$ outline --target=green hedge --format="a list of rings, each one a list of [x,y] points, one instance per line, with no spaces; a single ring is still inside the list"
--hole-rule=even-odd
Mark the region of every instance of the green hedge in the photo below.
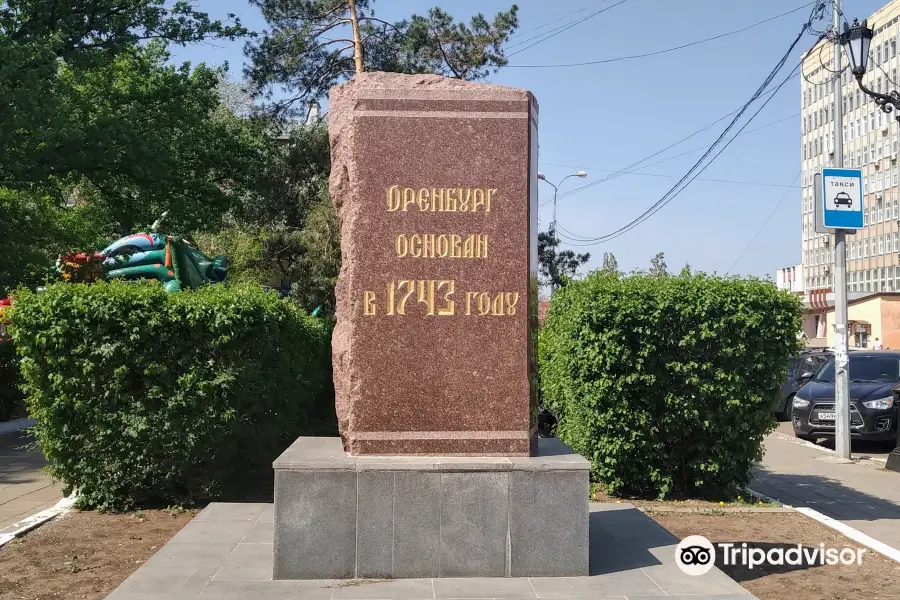
[[[772,400],[783,380],[788,357],[799,348],[795,333],[800,329],[801,307],[797,298],[776,289],[772,283],[753,279],[719,278],[701,275],[679,277],[638,275],[624,277],[597,273],[566,286],[554,297],[540,339],[540,373],[545,405],[559,418],[558,437],[592,461],[592,479],[615,495],[650,497],[694,496],[719,499],[733,495],[749,482],[752,463],[761,458],[763,437],[773,429]]]
[[[45,293],[17,292],[11,330],[22,360],[21,369],[29,415],[36,420],[35,433],[49,461],[50,473],[81,493],[81,506],[117,510],[152,504],[188,504],[240,490],[246,476],[264,468],[299,435],[306,433],[334,433],[334,410],[329,347],[330,323],[307,316],[294,305],[256,287],[212,286],[195,291],[166,294],[160,285],[113,282],[90,285],[60,284],[50,286]]]
[[[15,352],[15,347],[10,339],[0,340],[0,422],[24,416],[24,411],[22,401],[22,394],[18,388],[19,382],[19,374],[18,359]]]

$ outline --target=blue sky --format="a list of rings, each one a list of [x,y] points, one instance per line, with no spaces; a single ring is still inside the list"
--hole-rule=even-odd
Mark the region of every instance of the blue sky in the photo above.
[[[807,16],[806,9],[726,38],[654,57],[572,68],[504,68],[490,78],[490,82],[531,89],[540,104],[540,169],[554,183],[577,168],[588,171],[587,179],[568,178],[559,194],[594,181],[658,151],[743,105],[789,46]],[[656,252],[664,252],[670,270],[678,271],[687,262],[695,269],[725,273],[735,262],[781,200],[781,205],[731,272],[760,276],[774,275],[775,268],[800,262],[800,195],[796,180],[800,167],[800,85],[797,77],[788,83],[746,130],[778,122],[740,137],[696,181],[652,218],[619,238],[590,247],[592,268],[600,265],[604,252],[613,252],[621,269],[647,268]],[[805,0],[760,0],[738,3],[731,0],[629,0],[512,57],[510,66],[580,62],[651,52],[732,31],[803,5]],[[592,186],[558,201],[558,222],[563,229],[585,237],[598,236],[617,230],[657,201],[702,154],[701,150]],[[617,2],[592,0],[519,0],[520,33],[510,45]],[[375,1],[376,15],[388,19],[399,19],[437,4],[459,19],[468,19],[476,8],[488,16],[512,4],[502,0],[439,0],[424,2],[408,0]],[[216,42],[174,49],[175,60],[220,64],[226,60],[237,78],[244,60],[242,42]],[[218,17],[234,11],[250,29],[260,31],[266,27],[257,10],[244,0],[196,0],[196,7]],[[654,162],[709,144],[728,123],[724,121],[648,162]],[[843,11],[848,18],[869,16],[883,3],[879,0],[845,0]],[[807,35],[784,70],[785,76],[815,39]],[[551,219],[550,203],[541,208],[542,229]],[[552,188],[543,184],[542,198],[552,197]],[[529,31],[559,18],[557,23],[537,31]],[[511,54],[528,44],[510,47]]]

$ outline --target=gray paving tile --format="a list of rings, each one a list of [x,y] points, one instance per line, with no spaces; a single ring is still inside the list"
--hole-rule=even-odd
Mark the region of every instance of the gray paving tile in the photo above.
[[[143,567],[126,579],[109,598],[116,600],[124,600],[128,597],[142,596],[146,598],[150,596],[162,598],[174,598],[178,600],[189,598],[195,598],[208,583],[216,571],[217,567],[202,567],[175,566],[165,569],[156,569]]]
[[[332,600],[419,600],[434,599],[434,594],[431,579],[398,579],[396,580],[349,580],[337,581],[334,587]]]
[[[530,578],[538,598],[593,597],[601,597],[615,595],[626,595],[664,596],[665,594],[648,576],[639,569],[588,577],[568,578]]]
[[[316,581],[211,581],[199,596],[199,600],[330,600],[334,580],[318,580]]]
[[[493,598],[537,598],[533,588],[528,578],[442,578],[432,580],[436,599]]]
[[[236,566],[221,566],[213,578],[214,581],[271,581],[273,575],[272,564],[264,566],[258,565],[254,567]]]
[[[678,544],[678,538],[636,508],[628,510],[619,511],[604,514],[600,525],[607,534],[617,542],[630,542],[640,544],[645,544],[645,548]]]
[[[643,567],[642,571],[669,595],[726,594],[749,595],[748,591],[717,568],[704,575],[700,576],[689,576],[684,574],[676,564],[665,564],[653,566]]]
[[[116,588],[111,594],[107,596],[105,600],[195,600],[198,596],[199,591],[184,592],[182,591],[166,591],[162,592],[150,591],[130,591],[120,588]]]
[[[237,545],[221,564],[223,566],[238,566],[252,569],[267,568],[271,571],[273,564],[273,558],[274,548],[273,544],[255,543],[242,543]]]
[[[274,522],[274,504],[268,504],[261,514],[259,515],[258,520],[260,522]]]
[[[268,505],[263,503],[224,503],[216,502],[210,504],[199,513],[194,520],[205,521],[220,521],[237,520],[241,521],[245,520],[254,521],[261,515]]]
[[[234,545],[241,541],[247,533],[254,525],[255,521],[205,521],[196,519],[188,523],[169,543],[222,543]]]
[[[212,567],[218,567],[234,547],[234,544],[210,543],[168,543],[150,558],[140,570],[148,569],[152,570],[165,569],[176,567],[191,567],[195,568],[203,566]]]
[[[243,543],[265,543],[272,544],[274,540],[274,522],[257,520],[248,531],[245,536],[240,542]]]

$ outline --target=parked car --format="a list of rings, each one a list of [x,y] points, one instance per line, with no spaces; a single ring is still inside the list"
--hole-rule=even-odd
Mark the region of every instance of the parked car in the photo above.
[[[900,399],[900,351],[858,351],[849,354],[850,401],[850,438],[871,441],[894,441],[897,437],[898,403]],[[832,356],[816,373],[809,383],[803,386],[794,396],[792,402],[792,423],[796,437],[810,441],[820,437],[833,437],[835,433],[835,364]]]
[[[779,403],[773,409],[779,421],[787,421],[791,419],[791,404],[794,396],[800,388],[810,381],[818,369],[834,354],[830,351],[824,350],[810,350],[792,358],[787,371],[787,380],[782,385]]]

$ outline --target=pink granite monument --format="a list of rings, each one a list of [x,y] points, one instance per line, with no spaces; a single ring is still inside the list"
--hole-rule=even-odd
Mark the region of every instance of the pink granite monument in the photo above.
[[[537,232],[537,103],[528,91],[424,75],[366,73],[331,90],[328,120],[332,149],[331,194],[341,221],[342,267],[337,287],[337,324],[333,339],[334,382],[341,437],[301,437],[275,461],[274,579],[571,576],[588,574],[589,462],[555,439],[536,438]]]
[[[536,408],[535,351],[537,296],[537,104],[530,91],[478,84],[431,75],[413,76],[367,72],[330,91],[329,128],[332,147],[331,196],[341,219],[342,267],[337,286],[337,325],[332,343],[337,412],[344,448],[353,455],[427,455],[528,456],[535,443]]]

